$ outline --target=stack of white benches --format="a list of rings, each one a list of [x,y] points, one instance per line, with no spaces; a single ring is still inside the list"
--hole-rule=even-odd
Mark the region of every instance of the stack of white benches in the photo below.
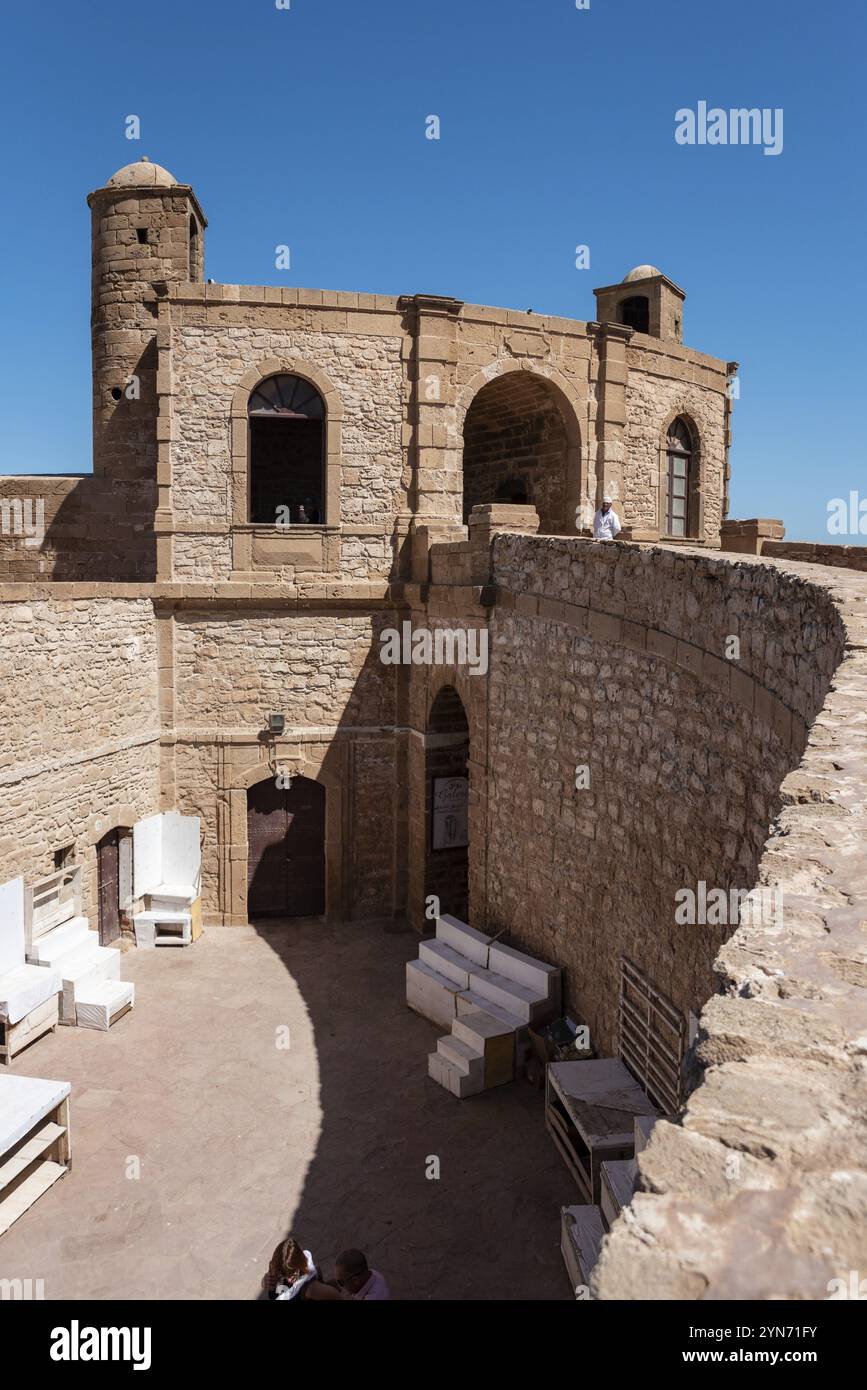
[[[428,1059],[428,1076],[461,1099],[512,1080],[529,1053],[528,1025],[539,1026],[560,1015],[561,999],[561,970],[498,942],[448,914],[437,918],[435,938],[421,942],[418,959],[406,963],[406,1002],[411,1009],[450,1030]]]
[[[25,909],[25,893],[23,876],[0,885],[0,1057],[8,1067],[17,1052],[57,1026],[59,1019],[58,996],[61,989],[60,975],[56,970],[44,969],[26,962]]]
[[[60,1024],[106,1030],[134,1005],[134,984],[120,979],[121,955],[119,948],[100,945],[98,932],[91,929],[88,918],[82,914],[81,866],[73,866],[56,872],[35,885],[30,896],[26,925],[27,961],[60,974],[59,1019]]]
[[[193,939],[193,910],[198,899],[201,870],[200,821],[198,817],[184,816],[175,812],[162,812],[139,821],[133,829],[134,896],[139,906],[133,917],[136,946],[144,947],[189,945]]]

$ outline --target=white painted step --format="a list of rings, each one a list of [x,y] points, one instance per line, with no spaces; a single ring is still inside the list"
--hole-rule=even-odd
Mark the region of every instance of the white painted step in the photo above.
[[[73,1025],[76,1021],[75,1003],[78,991],[96,981],[109,979],[118,980],[120,976],[120,952],[112,948],[89,944],[83,944],[65,953],[53,964],[62,977],[62,988],[60,996],[60,1022]],[[97,933],[88,933],[95,938]]]
[[[481,967],[488,967],[488,954],[491,938],[450,915],[446,914],[436,919],[436,939],[448,946]]]
[[[457,1000],[461,988],[452,981],[418,960],[410,960],[406,966],[406,1002],[409,1007],[431,1021],[449,1029],[457,1012]]]
[[[529,988],[537,995],[551,999],[555,991],[559,989],[561,971],[513,948],[496,942],[490,947],[488,963],[489,970]]]
[[[480,1011],[486,1014],[495,1021],[506,1025],[521,1036],[526,1037],[526,1023],[514,1013],[495,1003],[490,999],[471,989],[460,993],[457,1002],[457,1013],[459,1018],[471,1012]]]
[[[150,898],[152,907],[165,905],[176,906],[185,904],[188,908],[198,895],[197,889],[193,885],[170,884],[160,884],[149,893],[145,895]]]
[[[421,942],[419,949],[419,960],[441,975],[449,979],[465,991],[469,986],[469,977],[471,972],[478,968],[472,960],[462,955],[444,942],[436,939]]]
[[[475,1010],[457,1016],[452,1025],[452,1036],[465,1044],[479,1054],[484,1056],[484,1046],[487,1039],[511,1035],[514,1031],[511,1025],[500,1020],[485,1011]]]
[[[541,995],[537,992],[515,981],[491,971],[480,969],[470,975],[470,989],[513,1013],[524,1025],[538,1020],[551,1011],[547,993]]]
[[[428,1075],[441,1086],[458,1098],[480,1093],[484,1088],[483,1081],[461,1073],[438,1051],[428,1056]]]
[[[191,913],[182,909],[156,909],[135,914],[134,921],[141,921],[158,925],[164,923],[168,924],[189,925],[191,921]]]
[[[174,910],[152,910],[135,914],[133,920],[136,943],[137,947],[188,945],[192,942],[191,916],[189,912]]]
[[[484,1056],[459,1038],[450,1035],[438,1040],[437,1049],[438,1053],[442,1057],[462,1075],[481,1081],[483,1088],[485,1068]]]
[[[33,940],[29,959],[33,963],[50,965],[56,962],[58,957],[65,952],[85,942],[89,936],[93,936],[98,945],[98,933],[90,932],[88,918],[84,916],[76,916],[38,937]]]
[[[134,1005],[134,983],[117,980],[100,980],[81,987],[76,996],[76,1025],[107,1032],[115,1020]]]

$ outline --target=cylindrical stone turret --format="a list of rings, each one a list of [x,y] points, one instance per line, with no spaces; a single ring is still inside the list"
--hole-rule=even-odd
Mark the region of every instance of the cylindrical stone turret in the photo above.
[[[104,186],[87,195],[92,214],[92,278],[93,430],[94,474],[137,483],[154,492],[149,501],[142,494],[141,503],[153,513],[156,479],[156,313],[152,283],[162,281],[180,283],[203,281],[205,219],[191,186],[179,184],[167,170],[145,158],[118,171]]]

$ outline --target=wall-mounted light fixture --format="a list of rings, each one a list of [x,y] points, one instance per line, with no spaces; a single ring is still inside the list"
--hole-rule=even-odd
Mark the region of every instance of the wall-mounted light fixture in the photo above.
[[[284,731],[286,722],[284,713],[270,713],[268,716],[268,721],[267,725],[268,731],[271,736],[278,737],[282,735]]]

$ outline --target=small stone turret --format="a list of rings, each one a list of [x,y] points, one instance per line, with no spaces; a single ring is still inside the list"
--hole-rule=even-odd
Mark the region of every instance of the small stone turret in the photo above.
[[[92,281],[93,441],[95,474],[156,489],[156,323],[152,283],[162,281],[181,283],[202,281],[204,268],[203,238],[206,221],[191,186],[179,184],[167,170],[145,158],[122,168],[87,198],[92,214]]]
[[[597,319],[603,323],[617,323],[665,341],[683,344],[683,306],[685,292],[653,265],[640,265],[629,272],[620,283],[599,288],[594,291],[597,301]]]

